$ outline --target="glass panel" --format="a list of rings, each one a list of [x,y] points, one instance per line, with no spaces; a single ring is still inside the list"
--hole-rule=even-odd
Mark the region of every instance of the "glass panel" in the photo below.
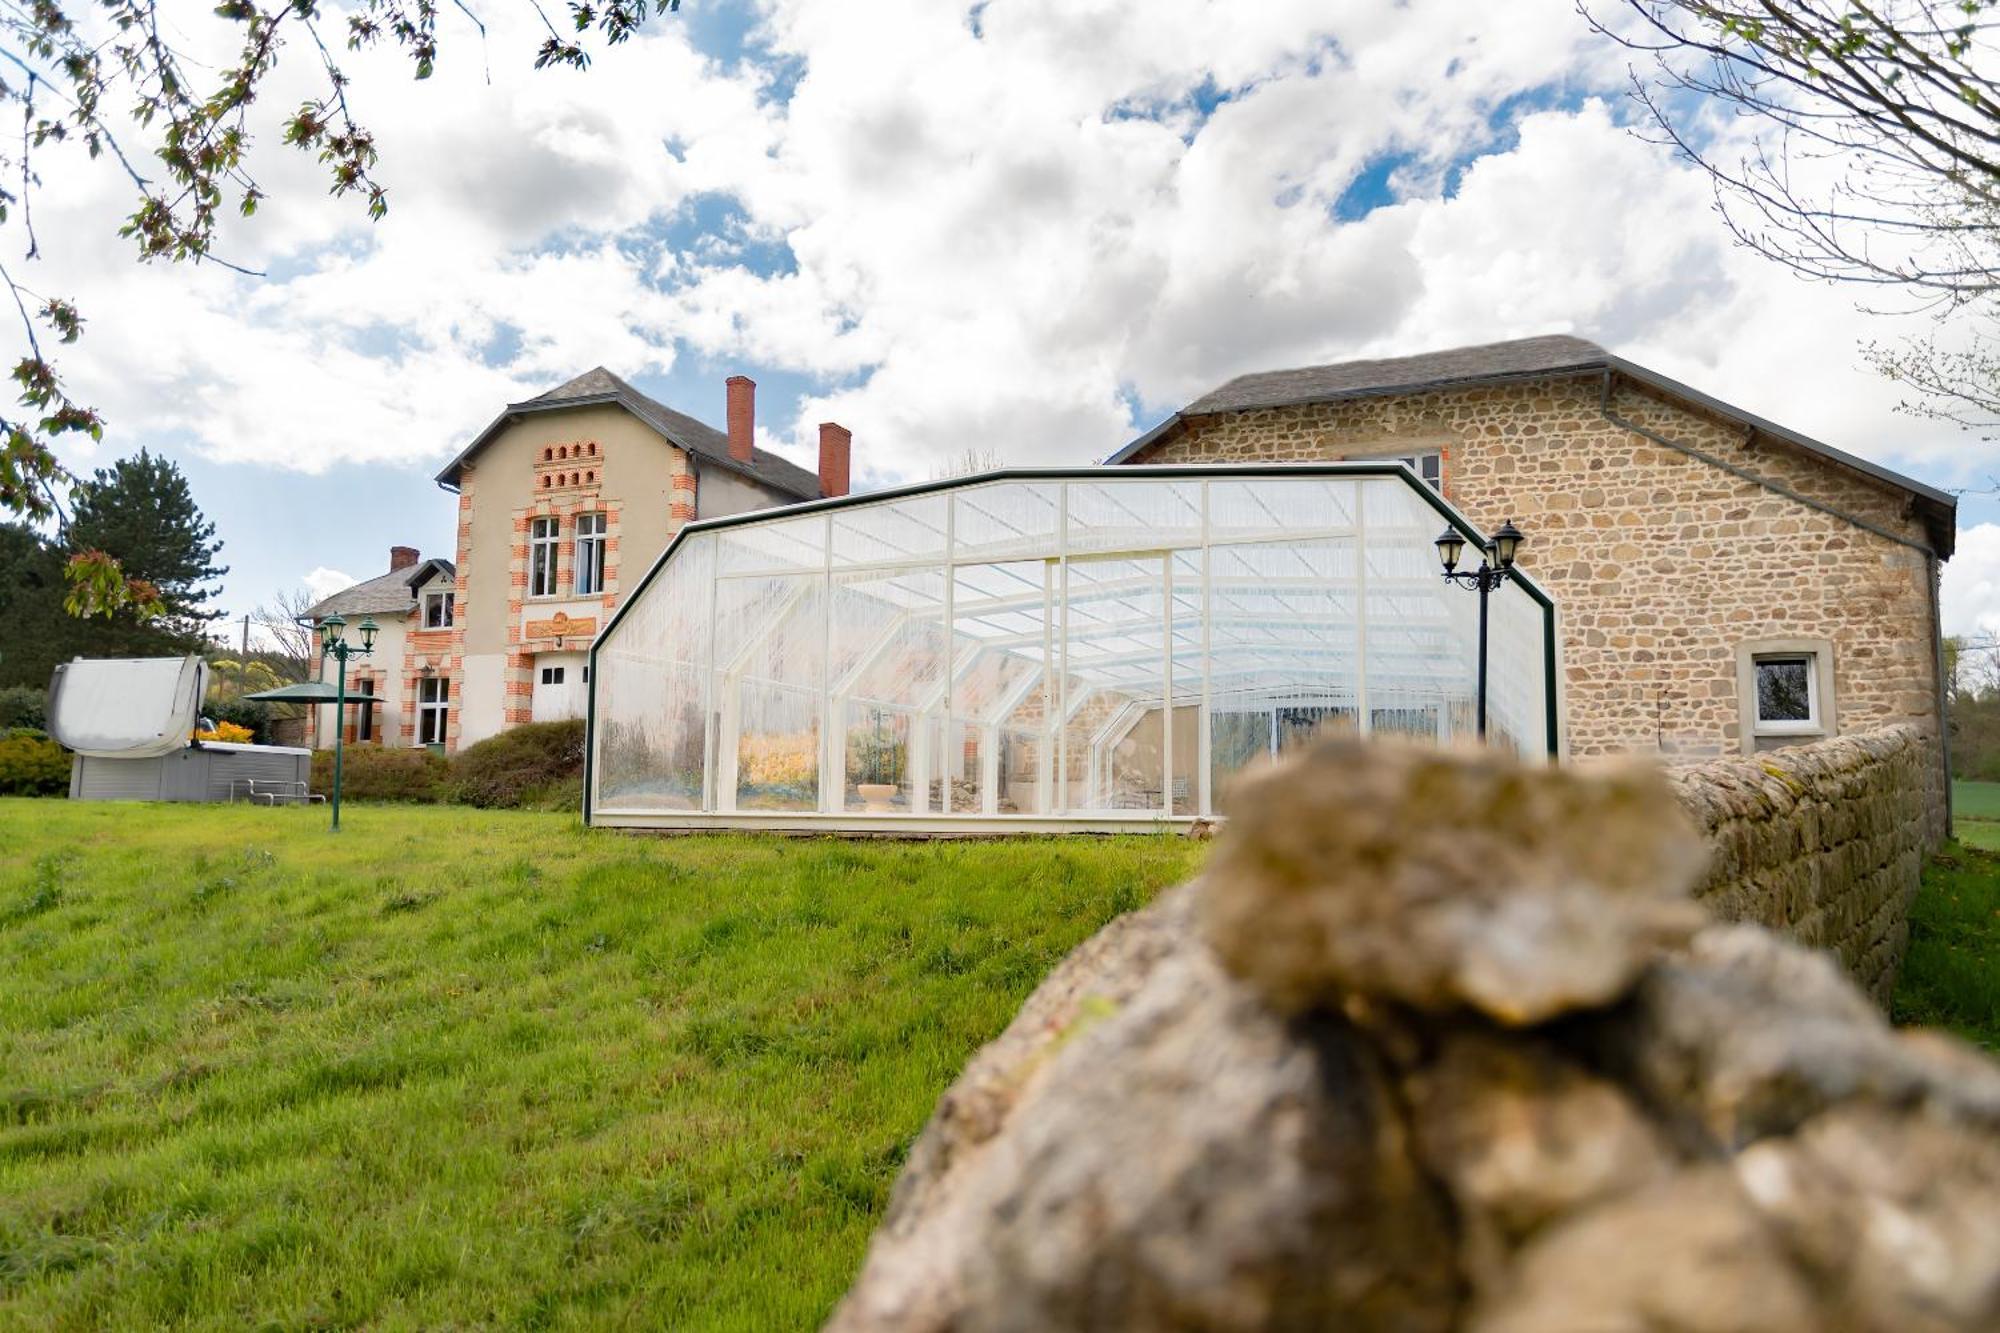
[[[841,809],[871,813],[934,809],[929,797],[932,769],[918,743],[942,718],[946,648],[942,616],[944,576],[940,567],[836,576],[829,626],[831,632],[830,685],[834,708],[839,710]],[[893,790],[861,791],[862,785]]]
[[[820,694],[754,680],[740,682],[740,716],[736,763],[735,805],[738,810],[811,811],[819,807],[819,725],[821,702]]]
[[[1371,733],[1383,736],[1439,740],[1447,738],[1454,704],[1470,702],[1474,681],[1468,665],[1476,654],[1477,594],[1446,584],[1439,574],[1434,539],[1443,522],[1399,483],[1369,482],[1365,540],[1367,605],[1367,695]]]
[[[1172,625],[1172,730],[1168,778],[1174,815],[1201,814],[1200,752],[1201,704],[1205,659],[1204,652],[1203,553],[1198,549],[1174,553],[1171,563]]]
[[[805,572],[824,569],[827,517],[817,514],[790,519],[733,525],[710,534],[719,542],[718,574]]]
[[[942,494],[931,494],[833,512],[831,534],[834,564],[941,563],[945,552],[945,530],[949,496]]]
[[[711,707],[708,682],[711,649],[714,543],[708,534],[685,538],[672,558],[600,647],[595,682],[594,772],[598,802],[607,808],[697,810],[710,807],[706,793]]]
[[[1203,508],[1200,482],[1121,480],[1099,482],[1077,481],[1068,483],[1068,531],[1070,554],[1124,550],[1153,550],[1182,545],[1200,545]]]
[[[1060,503],[1060,484],[1007,482],[972,486],[952,494],[953,512],[954,559],[961,561],[1042,558],[1056,554]]]
[[[1490,601],[1488,713],[1489,741],[1512,747],[1525,756],[1547,755],[1547,688],[1545,631],[1548,613],[1519,586],[1510,582],[1494,592]],[[1476,664],[1476,629],[1468,632],[1460,661],[1469,677]],[[1467,594],[1460,599],[1476,603],[1476,595]]]
[[[951,721],[945,756],[951,813],[975,814],[1042,813],[1048,809],[1048,710],[1045,644],[1050,632],[1046,603],[1055,565],[1051,561],[959,566],[954,576],[954,664],[950,692]]]
[[[1219,546],[1210,551],[1209,658],[1211,785],[1217,807],[1224,810],[1232,776],[1261,757],[1273,757],[1325,733],[1350,735],[1357,730],[1359,674],[1353,541],[1343,538],[1284,543]]]
[[[1297,477],[1293,478],[1218,478],[1209,482],[1209,510],[1211,539],[1216,541],[1246,539],[1271,540],[1326,535],[1345,535],[1352,531],[1358,507],[1355,479]]]
[[[1062,629],[1064,638],[1063,803],[1068,811],[1164,812],[1165,784],[1164,702],[1166,681],[1165,560],[1159,557],[1072,560],[1068,565]]]

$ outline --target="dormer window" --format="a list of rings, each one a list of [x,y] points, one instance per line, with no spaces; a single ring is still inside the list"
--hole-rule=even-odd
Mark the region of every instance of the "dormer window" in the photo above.
[[[454,622],[455,596],[451,590],[434,590],[425,592],[422,597],[421,627],[426,630],[451,628]]]

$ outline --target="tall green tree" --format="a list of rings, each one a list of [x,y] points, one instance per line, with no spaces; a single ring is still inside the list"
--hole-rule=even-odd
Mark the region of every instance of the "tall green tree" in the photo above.
[[[22,685],[39,688],[47,686],[55,665],[81,652],[86,623],[65,613],[64,553],[35,529],[20,523],[0,523],[0,687]]]
[[[149,586],[160,607],[158,616],[144,617],[128,606],[108,617],[121,651],[137,653],[194,650],[204,643],[206,627],[221,614],[213,606],[217,580],[229,570],[215,562],[222,546],[213,523],[204,518],[178,465],[144,450],[97,472],[75,489],[66,536],[70,549],[100,551],[115,559],[128,577]]]

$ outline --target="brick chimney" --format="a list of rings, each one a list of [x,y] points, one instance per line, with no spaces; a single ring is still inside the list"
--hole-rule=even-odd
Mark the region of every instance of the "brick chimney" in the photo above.
[[[390,551],[390,573],[410,568],[416,565],[421,557],[418,548],[403,546],[391,546]]]
[[[755,382],[746,376],[734,375],[726,380],[727,397],[726,420],[730,454],[736,460],[746,463],[751,462],[754,438],[755,414]]]
[[[849,492],[852,436],[849,430],[833,422],[822,422],[819,427],[819,472],[821,496],[829,498],[843,496]]]

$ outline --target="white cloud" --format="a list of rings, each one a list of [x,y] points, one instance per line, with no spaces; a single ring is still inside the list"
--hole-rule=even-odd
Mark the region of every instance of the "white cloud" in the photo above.
[[[1982,523],[1960,530],[1954,557],[1944,565],[1941,597],[1944,633],[1959,635],[2000,635],[2000,524]]]
[[[321,600],[355,585],[359,580],[343,571],[319,565],[303,575],[300,580],[310,592],[315,600]]]
[[[1855,313],[1849,291],[1809,286],[1728,242],[1699,174],[1622,126],[1625,54],[1542,0],[1400,0],[1327,7],[1321,0],[994,0],[976,9],[926,0],[761,0],[764,60],[724,65],[697,52],[671,16],[581,74],[527,71],[532,13],[493,12],[483,79],[476,39],[446,11],[446,62],[422,85],[387,54],[356,59],[354,97],[380,138],[392,212],[371,227],[351,201],[327,201],[318,167],[264,135],[263,171],[274,200],[253,224],[231,229],[232,257],[271,267],[272,278],[136,266],[110,231],[127,187],[107,172],[39,202],[49,288],[78,297],[94,323],[63,364],[132,445],[157,432],[223,460],[320,471],[337,462],[441,462],[509,400],[602,362],[630,376],[670,370],[683,358],[816,378],[785,448],[810,463],[814,423],[831,416],[855,428],[862,481],[921,477],[970,448],[1013,461],[1081,461],[1116,449],[1147,417],[1244,370],[1569,329],[1851,451],[1956,482],[1979,470],[1979,451],[1949,431],[1893,413],[1895,391],[1862,365],[1856,343],[1885,325]],[[1356,219],[1342,200],[1387,163],[1403,198]],[[738,259],[742,241],[788,259],[777,271]],[[686,210],[697,201],[729,223],[697,234]],[[289,82],[267,95],[273,118],[304,88]]]

